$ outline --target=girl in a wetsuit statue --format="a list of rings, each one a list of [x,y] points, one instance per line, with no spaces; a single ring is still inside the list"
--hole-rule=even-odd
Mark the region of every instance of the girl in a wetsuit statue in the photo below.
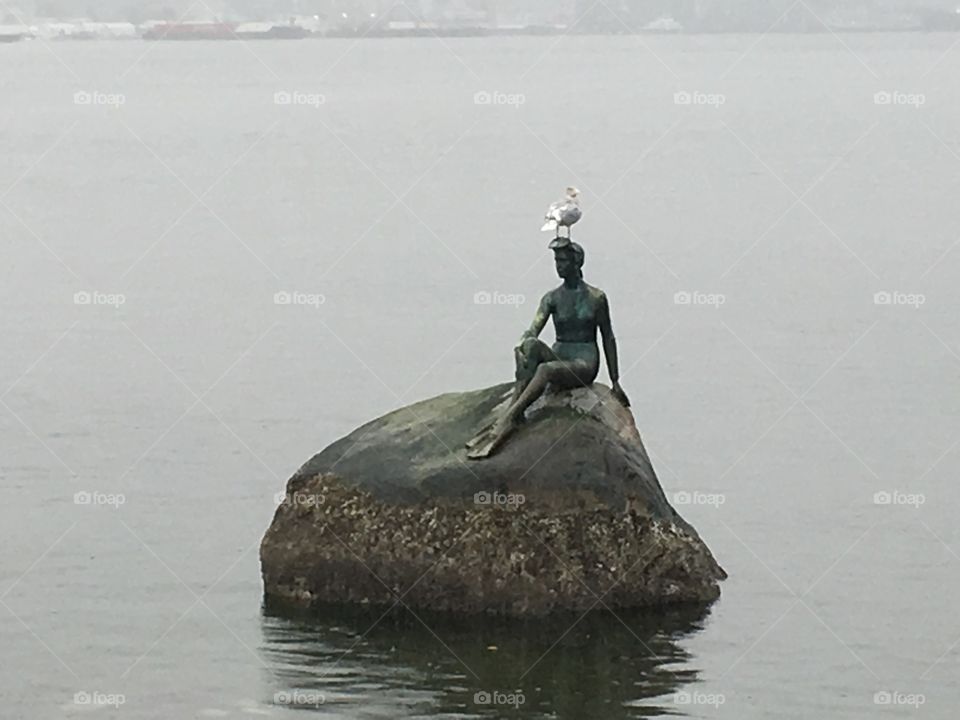
[[[559,238],[549,245],[554,251],[557,274],[563,279],[563,284],[543,296],[533,322],[515,349],[516,363],[516,385],[510,405],[496,423],[468,443],[468,457],[475,459],[488,457],[498,450],[521,421],[527,408],[541,396],[550,384],[559,390],[590,386],[597,376],[600,363],[597,335],[599,329],[614,396],[624,405],[629,407],[629,400],[620,386],[616,339],[613,334],[607,297],[602,291],[584,282],[582,276],[585,255],[582,247],[564,238]],[[552,315],[557,339],[552,348],[537,338]]]

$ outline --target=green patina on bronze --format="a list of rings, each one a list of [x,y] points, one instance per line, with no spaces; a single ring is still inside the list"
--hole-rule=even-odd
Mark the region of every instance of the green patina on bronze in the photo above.
[[[584,248],[566,238],[558,238],[549,245],[554,250],[556,271],[564,284],[543,295],[532,323],[515,349],[516,378],[512,402],[496,421],[484,428],[467,443],[469,458],[477,460],[487,458],[496,453],[524,420],[526,410],[547,390],[564,390],[591,386],[598,374],[601,361],[596,335],[601,337],[614,397],[626,407],[630,405],[629,400],[619,383],[619,364],[616,339],[613,330],[608,299],[603,291],[584,282],[582,272],[585,256]],[[547,322],[552,317],[557,340],[551,347],[538,339]]]

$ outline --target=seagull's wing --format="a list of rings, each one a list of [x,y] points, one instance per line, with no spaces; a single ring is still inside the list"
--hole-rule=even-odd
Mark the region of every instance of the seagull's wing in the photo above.
[[[576,203],[569,203],[560,211],[561,213],[560,224],[568,227],[578,222],[582,217],[582,210]]]

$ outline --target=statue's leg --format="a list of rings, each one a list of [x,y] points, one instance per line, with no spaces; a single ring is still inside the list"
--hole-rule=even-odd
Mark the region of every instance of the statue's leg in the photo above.
[[[551,347],[539,339],[530,337],[523,340],[515,349],[515,382],[514,389],[505,414],[483,429],[474,437],[465,444],[470,451],[480,447],[488,440],[500,421],[510,414],[511,409],[535,376],[538,367],[542,364],[557,359]],[[522,414],[511,421],[511,425],[521,422],[525,419]],[[484,457],[489,453],[481,450],[474,457]]]
[[[551,360],[539,364],[532,378],[516,398],[507,412],[507,416],[514,420],[523,416],[527,408],[535,402],[545,391],[550,383],[555,383],[562,387],[578,387],[582,385],[589,385],[590,381],[585,379],[591,375],[590,367],[585,363],[578,361]]]
[[[510,404],[492,427],[486,429],[476,438],[467,443],[468,457],[474,459],[489,457],[499,449],[523,419],[526,409],[540,397],[552,382],[561,387],[589,386],[596,374],[596,368],[585,360],[561,361],[549,346],[536,338],[526,338],[516,350],[516,382]]]
[[[472,446],[468,456],[474,459],[488,457],[496,452],[516,429],[519,421],[526,409],[540,397],[551,382],[556,382],[564,385],[579,384],[589,384],[592,368],[586,363],[580,361],[566,362],[558,360],[551,360],[539,364],[530,380],[509,407],[489,431],[483,443]]]
[[[544,342],[535,338],[527,338],[515,350],[516,369],[514,393],[511,399],[511,406],[518,399],[534,377],[538,367],[545,362],[556,360],[553,350]]]

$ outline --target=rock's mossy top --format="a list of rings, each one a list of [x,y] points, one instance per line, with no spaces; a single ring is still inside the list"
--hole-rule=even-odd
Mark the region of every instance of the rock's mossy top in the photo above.
[[[526,495],[529,504],[563,507],[602,506],[617,510],[633,509],[653,517],[672,519],[676,516],[662,492],[630,411],[618,403],[604,384],[545,396],[529,409],[526,421],[495,456],[481,461],[467,460],[465,443],[501,409],[511,394],[511,383],[472,392],[447,394],[396,410],[361,427],[322,451],[301,467],[297,474],[309,476],[333,472],[349,485],[368,491],[377,499],[389,503],[411,504],[425,501],[472,500],[475,493],[496,490]]]

